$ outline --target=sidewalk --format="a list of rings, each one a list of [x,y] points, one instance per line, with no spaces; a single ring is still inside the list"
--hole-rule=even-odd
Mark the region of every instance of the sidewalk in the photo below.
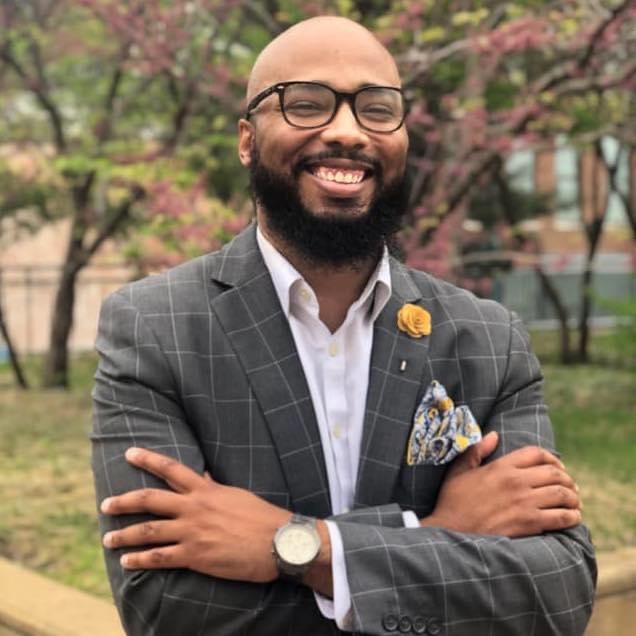
[[[0,557],[0,636],[7,636],[15,634],[29,636],[124,636],[116,610],[113,604],[51,580]]]
[[[85,593],[55,582],[0,557],[0,636],[100,636],[124,636],[117,613],[112,603],[94,597]],[[599,575],[597,594],[598,603],[587,636],[627,636],[632,633],[636,611],[636,546],[598,555]]]

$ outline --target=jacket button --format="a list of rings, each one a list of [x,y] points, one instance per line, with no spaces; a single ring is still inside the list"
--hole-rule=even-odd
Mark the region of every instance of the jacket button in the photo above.
[[[400,632],[405,633],[407,633],[411,631],[412,627],[412,623],[409,617],[407,616],[402,616],[400,618],[398,627]]]
[[[427,630],[427,622],[425,618],[420,616],[416,616],[412,622],[412,629],[414,633],[419,634],[425,634]]]
[[[433,618],[428,621],[427,628],[428,633],[432,636],[436,636],[440,634],[442,630],[439,620],[437,618]]]
[[[397,617],[393,614],[386,614],[383,618],[382,622],[385,629],[389,632],[395,632],[398,628],[399,622]]]

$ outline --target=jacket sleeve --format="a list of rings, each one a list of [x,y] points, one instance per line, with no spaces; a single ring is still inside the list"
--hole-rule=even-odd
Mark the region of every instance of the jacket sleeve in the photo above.
[[[589,533],[583,525],[565,531],[518,539],[457,533],[438,528],[397,529],[338,522],[343,542],[352,602],[352,629],[371,634],[386,634],[400,629],[427,630],[419,633],[459,635],[582,635],[591,613],[596,579],[596,565]],[[484,428],[498,431],[500,438],[497,456],[531,443],[554,451],[553,435],[542,393],[542,379],[538,362],[530,351],[527,334],[520,321],[512,314],[507,368],[499,393]],[[489,493],[475,492],[476,504]]]
[[[106,300],[101,311],[97,342],[100,358],[93,393],[92,465],[98,504],[106,497],[146,487],[166,488],[166,484],[151,475],[130,466],[124,457],[125,450],[132,446],[145,447],[173,457],[200,473],[205,469],[203,454],[198,441],[187,421],[174,378],[161,346],[137,309],[123,294],[118,293]],[[125,571],[118,562],[123,550],[104,551],[110,583],[123,625],[130,636],[190,634],[288,634],[287,624],[296,624],[300,633],[330,634],[336,631],[335,624],[319,615],[312,593],[307,589],[283,582],[264,585],[218,579],[188,570]],[[353,526],[362,524],[401,526],[400,508],[396,504],[359,510],[338,517]],[[150,518],[142,515],[116,517],[99,514],[101,534]]]

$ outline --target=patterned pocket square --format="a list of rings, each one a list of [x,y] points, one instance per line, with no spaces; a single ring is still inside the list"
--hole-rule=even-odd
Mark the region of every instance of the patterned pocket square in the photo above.
[[[443,385],[434,380],[428,387],[422,400],[415,413],[413,426],[409,440],[407,452],[407,465],[442,465],[448,463],[482,438],[481,430],[467,405],[455,406]]]

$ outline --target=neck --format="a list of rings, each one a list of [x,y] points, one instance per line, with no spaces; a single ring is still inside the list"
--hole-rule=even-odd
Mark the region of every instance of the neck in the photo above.
[[[378,261],[379,255],[354,264],[337,266],[317,264],[308,260],[295,248],[269,229],[262,215],[258,215],[259,227],[267,239],[293,266],[311,287],[316,295],[319,305],[319,315],[321,320],[329,329],[333,333],[341,326],[345,319],[349,307],[359,298],[376,266]]]

